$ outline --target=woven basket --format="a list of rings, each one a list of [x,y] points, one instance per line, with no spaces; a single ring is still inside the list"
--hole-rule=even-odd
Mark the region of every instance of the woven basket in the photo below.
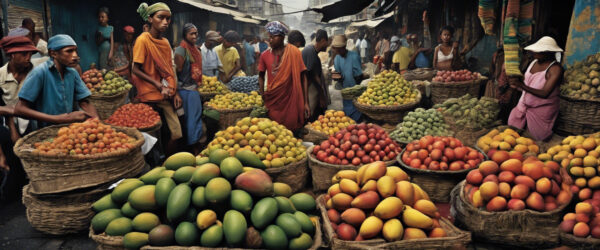
[[[420,186],[429,196],[433,202],[446,203],[450,202],[451,193],[452,189],[459,183],[465,179],[468,172],[476,168],[460,170],[461,171],[440,171],[420,169],[411,167],[405,164],[401,159],[406,149],[402,149],[404,150],[398,155],[397,160],[403,170],[407,172],[410,177],[412,182]],[[484,160],[487,159],[484,152],[478,149],[484,156]]]
[[[396,124],[402,121],[404,116],[410,111],[411,111],[419,105],[421,100],[421,93],[417,90],[417,96],[415,100],[411,103],[393,106],[373,106],[361,104],[355,99],[353,101],[354,106],[362,113],[371,118],[375,120],[382,121],[388,123]]]
[[[554,130],[557,133],[564,136],[571,135],[577,135],[593,133],[593,132],[600,131],[600,101],[585,100],[568,97],[560,95],[559,113],[556,122]]]
[[[314,144],[318,144],[328,139],[329,137],[330,136],[322,132],[316,130],[312,128],[308,125],[307,124],[304,128],[308,133],[303,136],[302,140],[306,142],[311,142]]]
[[[133,149],[115,153],[105,153],[93,155],[79,156],[54,156],[42,155],[33,151],[33,144],[56,136],[59,129],[68,125],[54,125],[33,132],[18,140],[14,147],[14,152],[20,159],[30,181],[30,192],[34,194],[46,194],[57,193],[104,184],[118,179],[137,175],[142,171],[145,163],[141,150],[141,147],[144,142],[144,137],[137,129],[124,127],[112,127],[119,132],[123,132],[129,136],[136,139]]]
[[[141,132],[144,132],[149,133],[149,134],[154,132],[160,130],[160,129],[162,125],[162,121],[159,120],[155,125],[148,127],[143,128],[139,128],[137,129]]]
[[[217,109],[212,107],[208,105],[204,106],[208,109],[212,109],[217,111],[218,113],[219,111],[219,130],[223,130],[227,128],[236,124],[236,121],[242,118],[250,116],[250,114],[254,108],[254,107],[247,108],[241,109]]]
[[[96,242],[98,246],[97,247],[98,250],[125,250],[124,246],[123,245],[123,237],[121,236],[109,236],[104,232],[101,234],[95,234],[95,233],[92,227],[90,225],[89,230],[89,238],[90,238]]]
[[[446,122],[450,126],[448,127],[453,133],[455,138],[459,139],[464,145],[469,146],[476,146],[477,142],[479,138],[484,136],[492,129],[496,127],[502,123],[498,120],[489,126],[484,128],[475,129],[462,126],[457,126],[452,122],[448,121],[452,119],[446,119],[448,117],[445,117]]]
[[[466,81],[446,83],[442,82],[437,82],[435,81],[431,82],[431,99],[434,104],[439,104],[450,98],[458,98],[468,93],[469,94],[476,97],[479,96],[480,84],[481,81],[486,81],[487,79],[485,76],[477,80]]]
[[[565,245],[570,247],[574,249],[600,249],[600,239],[593,238],[589,236],[585,238],[577,237],[572,234],[568,234],[561,231],[560,234],[561,245]]]
[[[128,95],[129,91],[124,91],[124,92],[117,94],[109,96],[100,95],[92,94],[89,98],[90,103],[96,108],[100,120],[105,120],[109,118],[120,106],[124,105]]]
[[[336,234],[328,220],[327,210],[324,205],[324,195],[322,195],[317,198],[317,205],[323,218],[323,223],[324,235],[328,241],[330,248],[335,250],[340,249],[426,249],[465,249],[471,240],[471,236],[469,232],[463,231],[453,226],[451,222],[444,218],[439,218],[440,226],[447,232],[447,237],[437,238],[418,239],[408,240],[403,240],[392,242],[387,242],[380,238],[361,241],[347,241],[338,239]]]
[[[313,187],[313,191],[323,191],[328,189],[332,184],[332,178],[338,171],[345,170],[357,170],[361,165],[357,166],[351,165],[337,165],[325,163],[318,160],[312,155],[312,151],[315,146],[312,146],[307,150],[308,164],[311,170]],[[390,161],[386,161],[385,164],[387,166],[391,166],[396,163],[396,159]]]
[[[433,69],[429,68],[417,68],[419,69],[410,70],[406,72],[403,74],[403,78],[408,81],[418,80],[425,81],[431,81],[434,76],[436,75],[437,71]]]
[[[294,163],[291,163],[279,168],[268,168],[264,170],[272,179],[273,182],[280,182],[288,184],[291,188],[294,193],[304,188],[307,182],[308,175],[307,160],[305,156],[303,159]]]
[[[531,210],[492,212],[477,209],[470,204],[464,194],[464,190],[465,180],[456,186],[452,191],[451,212],[456,221],[456,225],[472,232],[474,237],[483,241],[500,244],[539,249],[544,248],[551,248],[559,245],[559,232],[558,227],[562,219],[562,215],[568,204],[564,204],[555,210],[548,212],[539,212]]]
[[[49,195],[37,196],[30,193],[30,185],[25,185],[23,189],[22,201],[26,208],[27,219],[32,227],[46,234],[61,235],[80,232],[87,229],[92,218],[95,214],[91,207],[93,203],[108,192],[107,187],[104,187],[57,195]]]

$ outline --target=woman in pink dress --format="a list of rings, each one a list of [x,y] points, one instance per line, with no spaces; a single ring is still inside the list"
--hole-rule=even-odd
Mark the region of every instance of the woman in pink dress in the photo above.
[[[546,36],[531,45],[526,47],[525,50],[531,51],[535,60],[529,65],[525,73],[524,82],[517,78],[510,78],[509,82],[512,87],[522,91],[522,95],[517,105],[511,112],[508,121],[509,125],[522,129],[526,127],[535,140],[548,140],[552,135],[552,129],[558,114],[559,104],[559,86],[562,80],[563,73],[563,69],[560,65],[560,61],[562,49],[558,46],[553,38]]]

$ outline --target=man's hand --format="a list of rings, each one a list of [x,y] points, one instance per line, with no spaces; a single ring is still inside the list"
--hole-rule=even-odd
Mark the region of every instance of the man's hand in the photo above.
[[[304,105],[305,113],[305,118],[307,119],[311,116],[311,112],[309,103],[307,101]]]
[[[173,104],[175,109],[179,109],[182,105],[182,99],[179,94],[176,94],[173,99]]]
[[[168,87],[164,86],[162,86],[161,89],[161,95],[162,95],[164,99],[168,99],[170,95],[170,91]]]
[[[76,111],[69,113],[60,115],[61,117],[59,121],[59,123],[67,123],[80,122],[84,121],[89,117],[91,117],[86,112],[82,111]]]

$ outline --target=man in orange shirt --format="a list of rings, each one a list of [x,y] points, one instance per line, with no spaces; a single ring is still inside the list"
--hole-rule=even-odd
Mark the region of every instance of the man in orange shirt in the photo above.
[[[172,50],[168,40],[162,36],[170,24],[171,18],[171,13],[169,7],[165,4],[160,2],[149,6],[145,3],[141,3],[137,11],[144,20],[148,22],[150,26],[150,30],[141,34],[136,40],[133,49],[133,70],[132,79],[138,91],[136,98],[142,102],[149,104],[161,114],[162,119],[166,121],[167,126],[170,133],[170,138],[166,146],[166,153],[171,154],[177,152],[176,140],[182,137],[181,127],[175,109],[181,108],[182,100],[176,90],[176,86],[175,75],[172,64]]]

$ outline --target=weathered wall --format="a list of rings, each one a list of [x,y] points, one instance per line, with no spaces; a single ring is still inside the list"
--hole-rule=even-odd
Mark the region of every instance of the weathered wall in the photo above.
[[[600,1],[596,0],[576,0],[568,36],[565,53],[566,58],[565,63],[570,65],[576,61],[580,61],[589,55],[600,52]]]

